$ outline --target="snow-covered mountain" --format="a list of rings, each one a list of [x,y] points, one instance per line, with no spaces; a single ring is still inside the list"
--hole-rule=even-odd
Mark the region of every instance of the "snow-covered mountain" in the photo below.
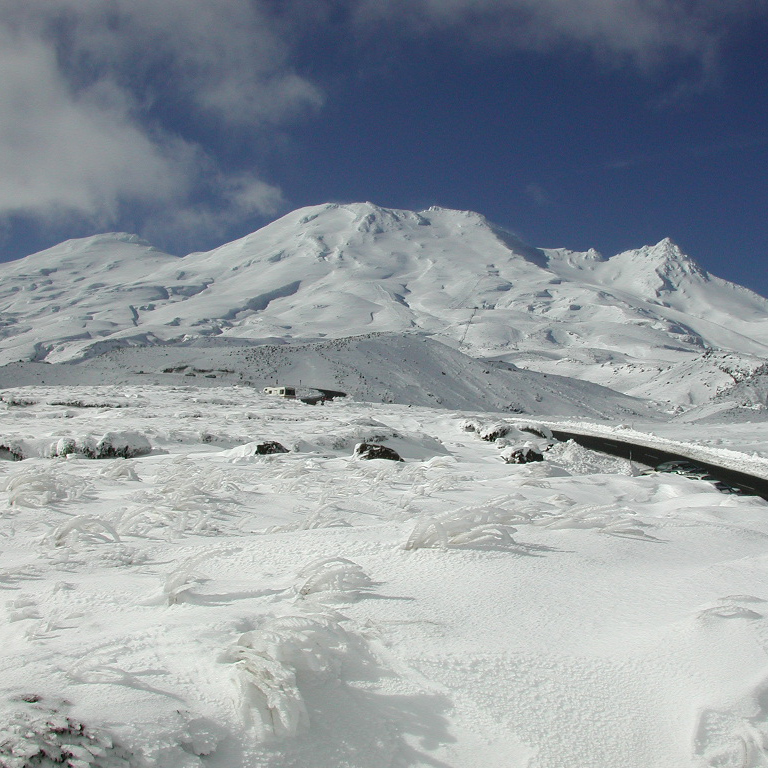
[[[665,397],[652,383],[666,376],[670,400],[699,403],[707,394],[686,385],[690,367],[713,374],[713,394],[729,380],[712,361],[712,349],[736,357],[740,367],[754,370],[768,353],[768,301],[753,292],[706,273],[669,240],[604,259],[598,253],[533,248],[474,213],[434,208],[420,212],[384,209],[368,203],[348,205],[329,204],[296,210],[251,235],[216,249],[179,258],[158,251],[134,236],[117,233],[70,241],[0,267],[0,363],[24,360],[59,362],[85,358],[120,347],[175,343],[214,337],[236,344],[332,339],[378,332],[416,332],[436,337],[475,358],[493,358],[545,372],[580,377],[627,392]]]

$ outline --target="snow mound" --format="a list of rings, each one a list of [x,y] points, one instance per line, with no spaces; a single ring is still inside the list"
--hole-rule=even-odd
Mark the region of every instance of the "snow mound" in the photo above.
[[[76,437],[69,436],[48,438],[33,438],[6,436],[0,436],[0,457],[4,453],[13,460],[21,460],[35,457],[42,458],[61,458],[73,455],[78,455],[93,459],[135,458],[151,454],[152,445],[145,435],[132,431],[121,431],[119,432],[108,432],[99,438],[91,435]]]

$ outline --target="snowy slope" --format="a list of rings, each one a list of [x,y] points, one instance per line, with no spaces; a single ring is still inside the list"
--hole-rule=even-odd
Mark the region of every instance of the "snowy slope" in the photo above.
[[[475,359],[423,335],[372,334],[367,336],[306,344],[265,345],[246,347],[205,342],[167,346],[122,348],[70,364],[18,363],[0,367],[0,388],[39,384],[64,385],[103,383],[163,384],[216,386],[236,384],[260,389],[281,382],[291,382],[303,395],[317,394],[317,388],[342,392],[355,400],[537,414],[625,419],[654,413],[645,402],[587,382],[524,370],[505,363],[491,365]]]
[[[108,433],[143,435],[154,451],[138,459],[37,458],[0,464],[0,506],[5,521],[0,546],[0,765],[68,765],[80,768],[427,768],[612,768],[760,766],[768,762],[766,698],[768,506],[760,499],[721,495],[708,483],[671,475],[631,476],[629,464],[565,444],[550,450],[542,462],[515,467],[500,460],[500,448],[463,428],[501,415],[337,401],[321,409],[262,397],[248,388],[54,387],[5,392],[0,403],[0,436],[31,444],[85,441]],[[353,444],[367,438],[404,448],[404,463],[353,459]],[[257,443],[277,439],[289,453],[259,457]],[[752,434],[766,456],[764,428]]]
[[[175,259],[128,235],[107,235],[75,241],[0,267],[0,363],[21,360],[65,361],[85,357],[116,347],[168,343],[211,337],[245,343],[349,337],[372,332],[400,333],[415,330],[431,334],[475,357],[491,357],[529,367],[625,388],[627,366],[644,366],[650,373],[700,359],[710,347],[752,359],[768,355],[768,301],[750,291],[707,274],[668,240],[603,260],[597,253],[532,248],[473,213],[438,209],[416,212],[385,209],[366,204],[316,206],[294,211],[251,235],[211,251]],[[673,400],[697,401],[680,379],[672,383]]]

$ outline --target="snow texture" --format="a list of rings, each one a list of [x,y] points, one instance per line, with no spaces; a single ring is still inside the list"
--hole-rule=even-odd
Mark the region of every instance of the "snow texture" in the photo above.
[[[765,708],[768,603],[765,550],[768,522],[764,500],[720,494],[708,483],[671,475],[637,476],[628,462],[550,440],[548,419],[342,400],[315,407],[255,394],[251,388],[93,387],[31,388],[5,393],[28,402],[0,410],[2,433],[24,433],[33,422],[41,444],[53,444],[65,422],[74,434],[144,435],[154,449],[141,457],[89,460],[81,453],[0,462],[0,589],[2,593],[0,704],[0,764],[9,766],[281,768],[289,764],[317,768],[451,765],[456,768],[593,766],[757,766],[768,760]],[[764,472],[768,459],[762,424],[735,426],[713,445],[698,424],[675,426],[678,444]],[[658,446],[672,443],[657,420],[629,426],[576,422],[598,434],[630,433]],[[405,462],[355,460],[351,450],[362,434],[402,453]],[[542,462],[505,464],[505,451],[525,438],[542,450]],[[292,447],[285,453],[255,453],[267,439]],[[72,399],[122,407],[72,408]]]

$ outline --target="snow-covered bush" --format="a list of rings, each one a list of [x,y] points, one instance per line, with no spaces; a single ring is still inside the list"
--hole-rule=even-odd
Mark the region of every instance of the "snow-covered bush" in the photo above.
[[[345,558],[329,558],[314,561],[301,570],[298,574],[298,582],[295,587],[297,594],[302,596],[323,594],[327,597],[353,598],[357,596],[359,591],[372,587],[372,581],[359,565]]]
[[[517,434],[517,430],[507,424],[497,422],[482,427],[478,430],[478,434],[481,439],[488,442],[494,442],[500,438],[505,437],[511,433]]]
[[[542,461],[544,457],[538,447],[529,442],[519,445],[514,445],[506,447],[501,451],[500,456],[507,464],[522,464],[537,461]]]
[[[117,743],[108,732],[90,727],[68,716],[57,708],[48,708],[36,703],[40,698],[32,695],[23,697],[24,701],[32,705],[25,711],[16,711],[0,728],[0,767],[5,768],[55,768],[60,765],[69,768],[129,768],[137,763],[133,762],[129,753]]]
[[[537,422],[528,422],[524,423],[517,423],[515,426],[518,430],[532,434],[550,441],[554,441],[552,430],[548,427]]]
[[[623,458],[611,456],[586,448],[571,440],[554,445],[548,454],[548,461],[554,462],[563,467],[572,474],[584,475],[589,474],[609,474],[632,475],[632,469],[631,462]]]
[[[360,442],[379,444],[387,440],[403,437],[395,430],[382,423],[372,419],[359,419],[352,421],[348,424],[341,427],[333,428],[322,434],[314,434],[306,437],[308,444],[313,445],[318,449],[322,450],[343,451],[351,449]]]
[[[476,507],[468,507],[447,511],[441,514],[421,517],[413,529],[404,546],[406,550],[440,547],[446,548],[460,546],[467,544],[492,544],[516,545],[511,534],[517,531],[509,523],[527,521],[528,517],[510,511],[491,502],[487,505]]]
[[[9,477],[5,482],[3,488],[8,494],[8,502],[11,507],[40,507],[60,501],[76,499],[82,495],[87,487],[87,483],[81,478],[61,472],[51,468],[41,468],[40,464],[36,463]]]
[[[19,460],[34,458],[57,458],[77,454],[93,459],[116,458],[129,458],[143,456],[151,453],[152,447],[148,439],[143,435],[134,431],[121,431],[117,432],[109,432],[98,438],[90,435],[74,437],[70,435],[59,437],[33,438],[29,437],[0,437],[0,453],[5,451],[10,459]]]
[[[107,432],[96,444],[93,454],[93,458],[130,458],[142,456],[151,453],[152,447],[148,439],[140,433],[131,431]]]
[[[22,447],[17,440],[3,438],[0,447],[0,459],[15,461],[19,461],[25,458]]]
[[[269,617],[260,628],[244,634],[219,657],[221,662],[232,665],[234,681],[240,695],[240,709],[245,722],[254,726],[261,740],[290,738],[307,729],[310,723],[303,688],[339,678],[343,658],[350,647],[348,635],[332,615],[319,613],[308,613],[301,615]]]

